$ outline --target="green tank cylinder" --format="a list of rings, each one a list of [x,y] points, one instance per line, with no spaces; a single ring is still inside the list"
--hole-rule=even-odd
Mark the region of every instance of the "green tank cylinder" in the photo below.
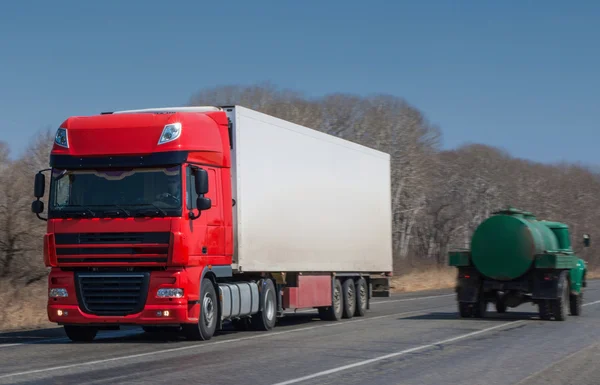
[[[497,212],[482,222],[474,232],[471,242],[471,256],[473,264],[480,273],[490,278],[504,281],[519,278],[528,271],[534,262],[535,256],[549,250],[555,251],[561,249],[565,242],[557,237],[566,226],[555,222],[550,223],[557,233],[543,221],[539,221],[530,213],[512,209]]]

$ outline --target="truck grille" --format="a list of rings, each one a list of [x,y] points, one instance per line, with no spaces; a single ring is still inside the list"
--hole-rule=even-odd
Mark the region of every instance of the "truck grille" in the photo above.
[[[147,298],[149,282],[149,273],[118,273],[104,274],[76,273],[77,290],[77,294],[82,311],[89,314],[102,315],[123,316],[137,313],[143,310]]]
[[[108,264],[137,264],[154,265],[167,264],[170,239],[170,232],[144,232],[142,233],[63,233],[55,234],[56,248],[56,254],[61,265],[70,265],[75,266],[81,264],[95,263]]]

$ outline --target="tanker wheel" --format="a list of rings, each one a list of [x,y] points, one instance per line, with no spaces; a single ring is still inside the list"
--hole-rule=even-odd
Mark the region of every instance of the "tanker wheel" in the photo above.
[[[507,307],[505,303],[503,301],[499,301],[495,303],[496,312],[501,314],[506,312],[507,311]]]
[[[552,317],[552,310],[550,302],[550,300],[541,300],[538,304],[539,313],[540,319],[545,320],[550,320]]]
[[[341,319],[343,311],[343,305],[342,286],[340,280],[336,278],[334,281],[334,286],[332,296],[332,305],[318,308],[320,319],[328,321],[337,321]]]
[[[460,302],[458,302],[458,305],[460,317],[465,318],[469,318],[473,317],[473,309],[470,303]]]
[[[559,287],[562,287],[559,297],[551,301],[551,305],[553,314],[556,321],[562,321],[566,320],[567,316],[567,307],[569,304],[569,283],[566,277],[566,273],[563,272],[560,276],[558,284]]]
[[[507,307],[506,302],[502,300],[502,296],[498,293],[496,293],[495,307],[497,312],[501,314],[506,312],[507,311]]]
[[[577,294],[571,294],[569,303],[570,307],[570,314],[573,316],[580,316],[582,312],[583,292],[581,292]]]
[[[475,303],[473,307],[474,317],[479,318],[484,318],[486,314],[487,310],[487,301],[483,298],[483,294],[479,299],[477,303]]]
[[[356,289],[354,281],[352,278],[347,278],[344,282],[342,286],[343,301],[343,305],[342,318],[349,319],[353,317],[355,312],[356,306]]]

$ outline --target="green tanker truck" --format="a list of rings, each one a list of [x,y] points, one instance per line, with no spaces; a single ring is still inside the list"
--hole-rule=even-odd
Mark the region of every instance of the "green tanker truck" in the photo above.
[[[568,306],[570,314],[576,316],[581,315],[583,290],[586,285],[586,275],[587,269],[585,261],[576,256],[571,246],[569,227],[564,223],[539,220],[531,213],[512,208],[495,212],[478,226],[472,236],[470,249],[453,250],[449,252],[449,265],[457,267],[458,271],[456,291],[460,316],[480,318],[485,316],[488,303],[494,303],[498,313],[504,313],[509,308],[513,308],[528,302],[538,306],[541,320],[566,320]],[[589,235],[584,235],[584,247],[589,246]]]

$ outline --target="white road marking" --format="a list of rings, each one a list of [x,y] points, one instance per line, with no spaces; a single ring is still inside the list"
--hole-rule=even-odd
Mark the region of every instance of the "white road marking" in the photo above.
[[[7,378],[67,369],[104,363],[157,355],[219,345],[244,341],[265,338],[330,327],[335,327],[393,317],[413,315],[426,313],[439,307],[424,309],[364,318],[325,324],[277,332],[270,332],[246,337],[210,342],[204,342],[197,344],[174,348],[111,358],[47,368],[0,375],[0,379]]]
[[[405,298],[394,300],[383,300],[375,301],[371,302],[371,305],[392,303],[399,302],[415,301],[416,300],[441,298],[450,296],[454,296],[456,294],[447,294],[441,295]],[[5,348],[24,345],[37,344],[41,343],[50,342],[69,341],[69,339],[65,337],[61,337],[59,338],[55,338],[39,339],[35,341],[27,342],[22,342],[7,344],[0,344],[0,349]],[[125,336],[132,333],[130,332],[123,334],[119,334],[124,332],[122,331],[115,334],[99,334],[97,338],[112,338],[116,337]],[[294,312],[290,312],[289,314],[307,313],[317,311],[314,309],[305,309]],[[137,330],[135,334],[140,333]],[[14,339],[21,339],[21,337],[17,337],[19,338]],[[7,338],[12,338],[10,337],[4,337]]]
[[[582,306],[587,306],[596,304],[600,303],[600,300],[599,300],[597,301],[596,301],[588,303],[582,304]]]
[[[332,374],[362,366],[414,352],[449,343],[484,333],[507,326],[525,322],[524,320],[518,320],[505,323],[484,329],[447,339],[420,346],[388,354],[374,358],[362,361],[319,372],[309,375],[273,384],[276,385],[286,385],[293,384],[320,377]]]

